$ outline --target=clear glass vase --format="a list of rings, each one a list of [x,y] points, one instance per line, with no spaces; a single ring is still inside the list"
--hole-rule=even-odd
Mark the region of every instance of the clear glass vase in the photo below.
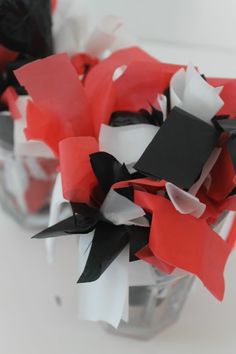
[[[129,287],[129,318],[128,322],[121,320],[118,328],[116,329],[109,325],[106,325],[106,329],[111,333],[131,337],[136,339],[145,340],[150,339],[166,328],[175,323],[178,319],[188,294],[191,288],[194,278],[193,276],[186,273],[179,275],[167,275],[152,267],[152,269],[155,275],[156,283],[155,285],[145,286],[133,286]]]
[[[20,224],[25,227],[32,228],[42,228],[48,226],[49,208],[51,195],[56,176],[56,169],[57,163],[54,159],[50,159],[30,157],[16,157],[12,151],[1,149],[0,170],[0,201],[3,209],[9,214]]]

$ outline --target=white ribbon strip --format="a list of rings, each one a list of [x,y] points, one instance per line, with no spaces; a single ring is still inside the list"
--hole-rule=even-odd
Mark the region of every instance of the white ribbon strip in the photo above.
[[[78,315],[80,320],[100,321],[104,321],[117,328],[122,318],[127,320],[128,318],[127,309],[128,311],[127,302],[128,276],[129,254],[129,247],[127,246],[111,264],[97,281],[79,284],[78,287],[79,308]],[[86,263],[93,237],[93,233],[85,235],[80,235],[79,240],[79,264],[80,274],[81,274]]]

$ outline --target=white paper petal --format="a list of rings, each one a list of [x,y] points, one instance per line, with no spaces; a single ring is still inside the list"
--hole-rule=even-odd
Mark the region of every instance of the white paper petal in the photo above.
[[[205,164],[202,170],[202,172],[199,179],[197,180],[195,184],[194,183],[190,189],[189,188],[189,193],[195,196],[202,185],[205,181],[216,162],[222,150],[221,148],[215,148],[212,152]]]
[[[142,208],[131,201],[128,198],[124,197],[112,189],[111,188],[105,199],[102,205],[100,210],[105,217],[115,225],[130,224],[131,220],[139,218],[145,215],[145,211]]]
[[[29,99],[29,96],[19,96],[16,102],[16,104],[21,115],[21,118],[14,120],[14,154],[17,156],[27,156],[36,157],[53,158],[54,156],[52,152],[47,145],[42,142],[32,140],[28,141],[25,136],[24,131],[26,127],[26,115],[27,103]]]
[[[62,189],[61,174],[58,174],[55,183],[52,194],[50,207],[49,218],[49,227],[55,224],[61,220],[67,217],[67,212],[62,213],[62,207],[67,204],[69,209],[69,203],[65,198],[64,200]],[[51,263],[53,262],[55,258],[55,254],[56,238],[49,238],[45,240],[46,247],[47,257],[48,262]],[[68,215],[69,217],[69,212]]]
[[[78,312],[79,319],[83,320],[98,321],[104,321],[117,328],[122,317],[127,320],[128,315],[127,312],[128,277],[129,255],[129,247],[127,246],[105,271],[97,281],[86,283],[78,284],[79,305]],[[80,235],[79,240],[79,264],[80,274],[81,274],[86,263],[93,237],[93,233],[85,235]]]
[[[206,206],[206,205],[200,202],[198,198],[185,191],[184,191],[173,184],[167,181],[166,186],[166,190],[170,199],[174,206],[180,213],[185,214],[190,214],[198,218],[204,213]]]
[[[184,95],[185,81],[186,73],[184,69],[185,68],[181,68],[173,75],[170,81],[170,90],[171,108],[175,107],[173,106],[178,106],[178,107],[182,105],[183,95]]]
[[[182,107],[180,107],[197,117],[207,122],[207,123],[211,123],[210,121],[220,109],[223,105],[223,102],[219,95],[214,88],[207,83],[200,75],[194,77],[185,88]]]
[[[99,137],[99,145],[100,151],[104,151],[109,153],[113,155],[116,159],[122,163],[130,164],[136,162],[141,156],[146,148],[152,140],[156,134],[159,129],[158,127],[148,124],[136,124],[127,126],[117,127],[113,127],[103,124],[101,126]]]
[[[95,28],[85,45],[85,51],[93,56],[97,57],[101,56],[103,52],[107,49],[111,47],[112,44],[116,38],[116,33],[118,29],[122,26],[123,22],[118,18],[110,15],[111,16],[105,16],[98,24]]]
[[[83,51],[83,47],[88,35],[90,19],[85,8],[85,4],[78,0],[70,0],[68,1],[58,1],[56,9],[53,15],[53,31],[54,53],[60,53],[65,52],[70,56],[75,54],[79,52],[79,51]]]
[[[202,78],[200,74],[192,65],[188,65],[186,72],[182,67],[178,72],[176,72],[173,76],[170,82],[170,87],[171,107],[177,106],[210,124],[211,124],[211,119],[220,109],[223,105],[223,102],[219,95],[221,88],[216,88],[210,85]]]

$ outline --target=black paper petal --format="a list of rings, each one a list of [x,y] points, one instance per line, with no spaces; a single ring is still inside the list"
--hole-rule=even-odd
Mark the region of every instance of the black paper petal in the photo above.
[[[134,200],[134,191],[133,187],[130,186],[130,187],[119,188],[115,189],[115,191],[124,197],[128,199],[133,202]]]
[[[101,187],[106,194],[108,193],[112,185],[117,182],[130,179],[131,175],[124,164],[122,164],[111,155],[105,152],[96,152],[98,153],[91,154],[90,157],[91,164],[96,177]]]
[[[97,220],[85,217],[82,215],[74,215],[57,223],[54,225],[40,232],[31,238],[41,239],[57,237],[62,236],[68,236],[72,234],[85,234],[90,232],[93,231],[96,226],[97,222]]]
[[[0,43],[4,45],[7,48],[21,53],[28,54],[36,58],[47,56],[52,54],[52,44],[51,21],[51,0],[0,0]]]
[[[138,112],[124,111],[119,111],[113,112],[110,121],[110,125],[114,127],[118,127],[123,126],[138,124],[150,124],[158,126],[161,126],[163,122],[163,116],[162,112],[151,106],[152,109],[150,114],[147,110],[142,109]]]
[[[173,183],[181,188],[189,189],[196,180],[200,174],[204,164],[217,143],[219,135],[215,128],[211,126],[202,120],[192,115],[177,107],[175,107],[170,113],[168,117],[157,133],[156,135],[134,167],[135,169],[144,174],[159,179],[163,179]]]
[[[140,259],[135,256],[136,253],[147,245],[149,240],[150,228],[148,227],[143,227],[132,225],[130,226],[126,226],[126,230],[127,230],[129,236],[130,246],[130,262],[135,261]]]
[[[116,226],[112,224],[104,223],[99,223],[96,228],[90,252],[83,272],[78,281],[80,283],[96,281],[103,273],[115,259],[129,242],[129,238],[126,229],[123,225],[119,226]]]

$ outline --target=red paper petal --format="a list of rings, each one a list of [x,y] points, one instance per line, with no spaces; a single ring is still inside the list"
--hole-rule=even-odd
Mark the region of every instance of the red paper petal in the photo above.
[[[156,100],[158,93],[163,93],[168,86],[171,78],[176,71],[180,69],[181,65],[167,64],[154,60],[150,62],[146,61],[140,61],[131,63],[121,77],[115,82],[117,93],[116,103],[114,111],[125,110],[137,111],[142,108],[149,108]]]
[[[192,273],[199,277],[203,283],[208,289],[217,299],[222,300],[224,293],[224,278],[223,276],[225,264],[230,253],[230,248],[207,224],[204,220],[197,219],[190,215],[180,214],[168,200],[162,197],[138,191],[135,191],[135,202],[139,205],[153,211],[150,239],[149,246],[155,256],[163,261]]]
[[[230,248],[233,249],[235,248],[236,244],[236,217],[234,217],[234,221],[230,231],[227,238],[227,242]]]
[[[57,0],[51,0],[51,7],[53,13],[56,9],[57,5]]]
[[[71,62],[75,69],[78,75],[82,75],[87,74],[88,70],[89,70],[93,67],[99,63],[97,62],[99,62],[97,58],[92,57],[89,55],[85,53],[79,53],[71,57]]]
[[[158,61],[139,48],[135,47],[131,47],[133,48],[128,48],[117,51],[94,67],[88,74],[85,80],[85,88],[89,101],[89,106],[91,109],[93,119],[94,131],[96,136],[98,136],[100,128],[101,123],[109,123],[110,116],[114,109],[116,95],[115,84],[112,80],[113,75],[115,70],[123,65],[128,65],[134,61],[144,61],[149,63]]]
[[[53,151],[56,156],[59,154],[58,149],[59,149],[58,142],[65,138],[65,132],[63,122],[56,117],[53,113],[44,111],[42,112],[33,102],[29,100],[27,106],[27,128],[25,128],[25,134],[27,139],[38,140],[46,143]]]
[[[166,181],[162,180],[158,181],[147,178],[141,178],[137,179],[130,180],[126,181],[123,181],[115,183],[112,187],[114,189],[118,188],[122,188],[130,186],[134,186],[132,187],[138,186],[143,188],[149,192],[151,193],[151,192],[155,193],[160,189],[165,187]]]
[[[235,186],[236,185],[235,172],[227,147],[225,146],[222,151],[218,159],[211,172],[212,182],[208,193],[209,197],[217,201],[220,201],[226,198]]]
[[[75,202],[82,202],[90,204],[90,198],[93,188],[97,185],[97,180],[95,176],[91,167],[89,155],[93,153],[98,151],[98,145],[95,138],[89,137],[75,137],[73,138],[68,138],[61,141],[59,146],[60,150],[60,168],[62,176],[63,196],[64,194],[65,199]]]
[[[1,100],[7,105],[13,119],[17,119],[21,118],[21,115],[16,103],[18,96],[14,88],[12,87],[8,87],[4,92],[1,97]]]
[[[136,256],[146,262],[152,265],[160,270],[165,273],[170,274],[175,270],[175,267],[172,266],[162,261],[155,256],[154,255],[148,245],[141,250],[136,253]]]
[[[48,116],[52,115],[54,120],[59,120],[60,129],[63,129],[63,134],[64,138],[72,136],[81,136],[92,135],[91,123],[87,99],[82,85],[74,68],[66,54],[57,54],[41,60],[38,60],[26,65],[15,71],[16,76],[19,81],[26,89],[39,109]],[[28,133],[28,137],[36,139],[38,136],[30,137],[30,130],[33,129],[35,133],[39,127],[45,131],[44,141],[48,144],[48,139],[52,140],[48,135],[49,127],[41,124],[38,120],[31,117]],[[57,135],[53,143],[55,151],[55,146],[59,143]],[[42,136],[42,132],[38,133]]]

